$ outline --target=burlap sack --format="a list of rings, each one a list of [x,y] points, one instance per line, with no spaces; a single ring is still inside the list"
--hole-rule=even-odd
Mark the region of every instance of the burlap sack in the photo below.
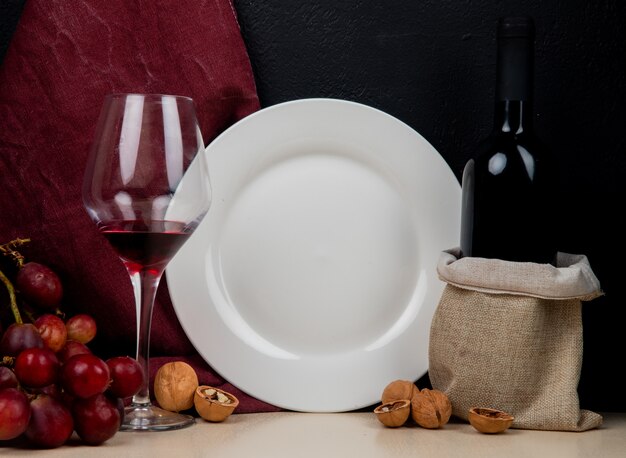
[[[558,253],[557,267],[533,263],[522,263],[480,258],[458,258],[458,250],[442,252],[437,269],[440,278],[447,283],[433,318],[430,333],[429,358],[429,375],[433,387],[445,392],[452,402],[454,415],[467,421],[469,409],[474,406],[498,408],[512,414],[516,419],[511,427],[525,429],[582,431],[597,427],[602,423],[602,417],[596,413],[580,409],[577,390],[582,362],[582,334],[581,301],[588,301],[602,294],[599,283],[585,256]]]

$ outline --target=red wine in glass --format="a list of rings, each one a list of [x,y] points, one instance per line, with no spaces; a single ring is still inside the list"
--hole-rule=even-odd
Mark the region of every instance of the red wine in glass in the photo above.
[[[193,232],[185,223],[165,221],[152,221],[150,225],[138,220],[112,222],[101,227],[100,231],[107,239],[130,271],[138,272],[144,269],[148,269],[162,271],[170,260]]]

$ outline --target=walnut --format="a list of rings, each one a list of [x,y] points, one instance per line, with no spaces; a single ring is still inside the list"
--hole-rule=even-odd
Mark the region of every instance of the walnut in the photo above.
[[[474,428],[480,432],[490,434],[499,433],[509,428],[512,424],[514,420],[513,416],[505,412],[490,408],[473,407],[469,411],[469,422]]]
[[[413,382],[406,380],[395,380],[386,386],[382,393],[381,400],[383,404],[388,403],[393,401],[404,400],[411,400],[415,391],[417,391],[417,388]]]
[[[220,422],[225,420],[235,409],[239,403],[238,399],[233,395],[217,388],[202,385],[195,390],[194,399],[194,404],[197,412],[205,420],[213,422]]]
[[[374,411],[379,421],[387,427],[398,427],[403,425],[407,420],[410,414],[411,408],[410,400],[400,400],[398,401],[393,401],[379,405]]]
[[[411,401],[411,414],[414,421],[419,425],[425,428],[434,429],[439,428],[446,424],[449,420],[452,412],[452,408],[451,403],[446,394],[438,390],[423,389],[415,393]]]
[[[176,412],[189,409],[194,406],[194,393],[199,384],[197,375],[194,369],[188,364],[180,361],[163,364],[157,372],[154,382],[154,393],[157,401],[162,408],[169,411]]]

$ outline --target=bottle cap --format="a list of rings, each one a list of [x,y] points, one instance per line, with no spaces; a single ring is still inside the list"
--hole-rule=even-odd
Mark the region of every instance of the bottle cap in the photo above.
[[[511,38],[532,38],[534,35],[534,23],[532,18],[527,16],[520,16],[518,17],[504,17],[499,19],[498,24],[498,37]]]

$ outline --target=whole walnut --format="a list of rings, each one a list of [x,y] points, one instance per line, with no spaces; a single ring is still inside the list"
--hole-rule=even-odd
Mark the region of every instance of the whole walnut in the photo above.
[[[395,380],[387,385],[384,389],[381,398],[383,404],[395,401],[406,400],[411,400],[414,394],[418,390],[413,382],[406,380]]]
[[[156,374],[154,382],[154,392],[156,400],[162,408],[169,411],[176,412],[189,409],[194,406],[194,395],[199,383],[197,375],[193,367],[186,363],[181,361],[167,363],[160,367]]]
[[[434,429],[440,428],[448,422],[451,416],[452,410],[452,406],[450,401],[446,394],[441,391],[435,389],[431,390],[425,388],[420,391],[415,393],[411,401],[411,415],[414,421],[419,425],[425,428]]]

